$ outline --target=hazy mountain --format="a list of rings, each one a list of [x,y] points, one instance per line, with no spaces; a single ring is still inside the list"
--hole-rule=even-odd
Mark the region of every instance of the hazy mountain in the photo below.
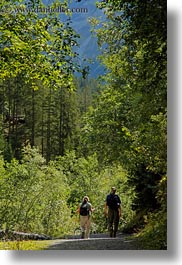
[[[80,56],[81,62],[81,63],[84,67],[87,64],[84,62],[84,58],[91,59],[92,63],[89,64],[90,72],[89,76],[92,77],[96,77],[101,74],[102,74],[104,70],[103,66],[101,66],[97,60],[97,57],[99,53],[99,51],[97,43],[97,38],[93,37],[90,31],[90,25],[88,21],[88,18],[93,17],[99,18],[102,20],[104,19],[104,15],[102,11],[96,8],[96,4],[97,0],[73,0],[71,1],[69,0],[69,7],[72,11],[72,16],[71,20],[72,22],[72,26],[75,30],[80,36],[79,42],[80,46],[78,52]],[[51,4],[54,1],[50,0],[44,0],[43,2],[47,5]],[[60,17],[63,21],[66,17],[63,12],[60,11]]]

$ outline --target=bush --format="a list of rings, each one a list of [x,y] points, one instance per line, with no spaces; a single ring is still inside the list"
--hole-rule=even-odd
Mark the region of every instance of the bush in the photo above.
[[[2,172],[0,180],[1,184],[0,199],[0,217],[2,229],[7,229],[28,232],[44,233],[53,236],[60,236],[69,233],[72,228],[71,214],[66,202],[69,195],[69,188],[65,182],[65,177],[63,173],[55,169],[51,164],[46,165],[44,160],[35,148],[28,147],[24,149],[24,155],[22,161],[12,160],[11,163],[6,163],[5,169],[1,161]]]
[[[150,249],[163,250],[167,249],[167,198],[166,200],[167,194],[167,179],[164,175],[158,185],[158,191],[156,197],[157,200],[160,205],[160,208],[155,211],[156,212],[148,213],[149,214],[145,216],[145,226],[143,230],[138,234],[139,241],[142,249]]]

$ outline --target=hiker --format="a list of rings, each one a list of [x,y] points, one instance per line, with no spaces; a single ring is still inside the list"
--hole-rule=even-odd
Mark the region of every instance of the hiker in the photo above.
[[[117,234],[118,228],[119,220],[121,216],[121,202],[120,197],[116,194],[116,188],[112,186],[110,194],[107,195],[105,203],[104,211],[106,216],[107,216],[108,220],[108,228],[110,235],[110,237],[116,237],[116,232]]]
[[[91,217],[91,213],[92,213],[94,209],[92,207],[91,203],[89,201],[89,197],[84,195],[82,203],[79,206],[77,211],[79,212],[80,216],[80,222],[81,232],[82,230],[81,238],[83,238],[88,239],[90,234]]]

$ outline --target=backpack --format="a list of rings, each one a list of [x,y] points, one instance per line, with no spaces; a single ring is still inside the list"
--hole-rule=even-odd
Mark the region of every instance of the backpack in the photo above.
[[[107,197],[106,202],[110,209],[118,209],[118,207],[119,207],[121,202],[118,196],[118,195],[113,194],[109,194]]]
[[[89,211],[87,207],[87,203],[82,203],[80,207],[80,215],[85,216],[89,215]]]

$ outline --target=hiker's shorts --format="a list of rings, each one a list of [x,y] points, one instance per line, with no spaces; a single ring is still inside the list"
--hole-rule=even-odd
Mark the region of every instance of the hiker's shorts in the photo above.
[[[91,218],[90,216],[81,216],[80,214],[80,224],[82,232],[86,233],[85,234],[85,238],[89,238],[90,232]]]

